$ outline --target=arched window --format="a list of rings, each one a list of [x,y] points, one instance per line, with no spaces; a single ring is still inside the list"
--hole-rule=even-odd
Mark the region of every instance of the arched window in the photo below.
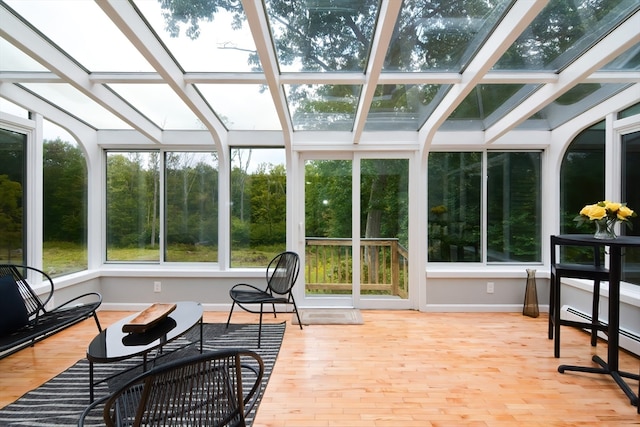
[[[70,134],[63,129],[45,120],[44,120],[43,163],[42,225],[43,229],[42,265],[45,271],[52,276],[59,276],[88,269],[87,242],[87,216],[88,212],[87,193],[88,181],[87,164],[84,153]]]
[[[602,121],[581,132],[570,144],[563,158],[560,175],[560,233],[566,234],[575,233],[587,233],[586,229],[577,227],[573,219],[585,205],[595,203],[604,199],[605,193],[605,122]]]
[[[625,202],[632,209],[640,213],[640,192],[636,183],[640,180],[638,166],[640,159],[640,132],[633,132],[622,135],[612,143],[620,143],[620,158],[610,160],[612,173],[606,175],[605,147],[606,143],[605,122],[602,121],[583,131],[569,145],[562,162],[560,176],[560,233],[590,233],[594,231],[585,225],[579,227],[573,220],[585,205],[605,200],[605,185],[607,180],[620,181],[620,187],[613,192],[621,195],[615,201]],[[623,281],[640,285],[640,252],[636,249],[628,249],[623,260]],[[629,235],[640,235],[640,217],[631,218],[632,228],[621,225],[620,234]],[[563,260],[577,262],[587,255],[574,251],[563,253]],[[619,177],[611,175],[620,173]]]

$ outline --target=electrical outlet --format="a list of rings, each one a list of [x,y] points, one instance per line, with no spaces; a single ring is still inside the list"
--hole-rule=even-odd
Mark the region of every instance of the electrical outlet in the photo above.
[[[161,292],[161,283],[160,281],[156,281],[155,283],[154,281],[154,292],[158,293]]]
[[[493,294],[494,292],[494,282],[487,282],[487,288],[486,292],[490,294]]]

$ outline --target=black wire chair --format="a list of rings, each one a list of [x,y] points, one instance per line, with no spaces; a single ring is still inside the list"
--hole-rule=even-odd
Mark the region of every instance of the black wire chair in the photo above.
[[[104,405],[101,412],[104,424],[109,427],[140,426],[191,426],[214,427],[239,427],[246,426],[245,420],[260,396],[264,365],[262,358],[255,352],[243,349],[231,349],[204,353],[160,365],[132,379],[115,392],[94,402],[83,411],[77,426],[90,425],[94,423],[100,405]]]
[[[302,330],[302,325],[294,298],[292,294],[292,289],[297,279],[300,268],[300,260],[297,253],[289,251],[285,251],[274,257],[269,264],[266,273],[266,277],[267,285],[265,289],[261,289],[253,285],[247,284],[238,284],[232,287],[229,293],[233,301],[226,326],[228,327],[230,322],[233,311],[236,304],[247,312],[260,313],[258,339],[258,348],[260,348],[262,320],[264,308],[264,304],[271,304],[274,316],[276,318],[276,304],[285,304],[292,305],[300,327]],[[259,311],[248,306],[258,304],[260,306]]]
[[[10,355],[26,347],[31,346],[47,337],[93,316],[99,332],[102,329],[96,312],[102,302],[102,296],[96,292],[91,292],[80,295],[66,301],[53,308],[48,308],[54,301],[55,287],[52,278],[45,272],[37,268],[24,265],[6,264],[0,264],[0,277],[12,280],[17,288],[20,298],[12,302],[14,308],[23,303],[26,321],[19,325],[20,327],[5,334],[0,334],[0,358]],[[39,294],[35,292],[27,277],[31,278],[43,287]],[[2,316],[11,316],[6,311]]]

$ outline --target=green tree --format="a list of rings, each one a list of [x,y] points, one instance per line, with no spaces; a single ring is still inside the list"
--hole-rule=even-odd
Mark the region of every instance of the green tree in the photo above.
[[[62,241],[76,243],[83,243],[86,239],[86,220],[87,206],[86,202],[87,180],[86,162],[82,151],[76,146],[58,138],[50,141],[44,140],[43,183],[43,199],[44,212],[43,217],[44,241]]]
[[[11,181],[7,175],[0,175],[0,249],[7,250],[6,259],[11,260],[11,251],[22,247],[22,186],[19,182]],[[0,259],[5,258],[0,254]]]
[[[352,162],[348,160],[336,160],[322,161],[308,161],[305,167],[305,190],[306,194],[305,201],[305,218],[306,236],[311,237],[352,238]]]
[[[108,246],[115,247],[144,247],[151,242],[152,246],[156,246],[158,241],[157,224],[153,224],[154,218],[153,213],[156,208],[152,205],[156,203],[153,188],[158,175],[156,168],[149,169],[147,153],[132,152],[134,153],[109,153],[107,160],[107,234]]]
[[[286,239],[286,170],[284,165],[269,165],[261,164],[256,172],[252,174],[249,180],[251,207],[251,222],[252,228],[250,238],[252,245],[259,244],[285,243]]]
[[[217,190],[218,176],[217,169],[211,165],[216,163],[217,159],[214,153],[198,153],[172,152],[166,154],[165,191],[166,240],[168,246],[179,243],[186,244],[210,244],[217,241]]]

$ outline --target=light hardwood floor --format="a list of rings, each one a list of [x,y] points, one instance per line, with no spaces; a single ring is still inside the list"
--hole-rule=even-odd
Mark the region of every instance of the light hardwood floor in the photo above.
[[[547,339],[547,314],[535,319],[516,313],[423,313],[412,311],[363,311],[364,325],[308,326],[302,331],[290,322],[290,315],[280,315],[276,321],[288,320],[282,347],[255,421],[254,427],[361,426],[427,427],[433,426],[640,426],[640,415],[609,376],[556,372],[560,363],[590,366],[593,353],[606,357],[606,342],[600,341],[595,349],[591,347],[587,333],[563,326],[560,359],[553,358],[553,342]],[[88,343],[96,333],[95,324],[90,320],[0,361],[0,408],[83,358]],[[622,352],[619,365],[624,371],[638,372],[640,364],[638,357]],[[100,316],[105,327],[129,313],[101,311]],[[240,312],[234,313],[233,322],[257,322],[257,316]],[[206,312],[206,322],[225,322],[227,313]],[[629,380],[630,386],[637,391],[638,382]]]

